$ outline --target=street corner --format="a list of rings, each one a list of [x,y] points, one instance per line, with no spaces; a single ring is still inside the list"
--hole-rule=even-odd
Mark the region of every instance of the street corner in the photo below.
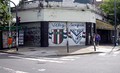
[[[99,46],[96,50],[98,52],[104,52],[105,53],[114,51],[112,52],[117,51],[119,51],[120,49],[120,47],[116,46],[109,46],[105,47],[107,46],[101,46],[103,47]]]
[[[92,54],[103,53],[101,52],[95,51],[92,49],[83,49],[81,51],[81,49],[76,51],[68,53],[67,52],[65,53],[59,53],[56,55],[51,55],[54,56],[68,56],[81,55],[87,55]]]

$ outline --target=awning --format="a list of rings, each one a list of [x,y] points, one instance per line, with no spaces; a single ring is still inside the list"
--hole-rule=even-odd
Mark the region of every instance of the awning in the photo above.
[[[103,22],[104,21],[96,20],[96,28],[99,29],[110,30],[114,30],[114,26],[111,25],[111,24]]]

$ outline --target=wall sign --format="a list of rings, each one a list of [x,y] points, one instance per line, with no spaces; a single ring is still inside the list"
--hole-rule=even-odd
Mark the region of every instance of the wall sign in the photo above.
[[[64,40],[65,42],[64,38],[65,40],[67,36],[66,35],[66,24],[65,23],[57,22],[50,22],[49,25],[49,45],[52,46],[57,46],[55,45],[60,46],[64,45]]]
[[[69,37],[69,42],[70,40],[69,44],[72,45],[85,45],[85,36],[86,34],[85,23],[68,23],[68,27],[69,25],[68,30],[70,36]]]
[[[85,23],[70,23],[56,22],[50,22],[49,25],[49,35],[48,33],[49,37],[49,46],[66,46],[67,42],[67,37],[68,39],[69,45],[85,45],[85,34],[86,36],[85,32],[86,34]],[[68,26],[68,35],[67,33],[67,29],[66,31],[67,28]]]

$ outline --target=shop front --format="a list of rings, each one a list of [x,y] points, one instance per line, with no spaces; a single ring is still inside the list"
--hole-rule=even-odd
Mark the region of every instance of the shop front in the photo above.
[[[0,27],[0,49],[2,50],[3,49],[7,49],[11,47],[12,49],[12,47],[16,47],[16,27],[14,26],[12,26],[10,32],[9,29],[8,31],[9,27]],[[18,41],[19,46],[20,45],[24,45],[24,30],[23,32],[22,27],[18,27],[19,31],[18,34],[19,32]],[[9,35],[9,34],[11,34],[10,38]]]
[[[111,24],[98,20],[97,19],[96,24],[97,33],[100,34],[101,38],[100,44],[112,44],[114,39],[113,37],[114,33],[114,28]]]

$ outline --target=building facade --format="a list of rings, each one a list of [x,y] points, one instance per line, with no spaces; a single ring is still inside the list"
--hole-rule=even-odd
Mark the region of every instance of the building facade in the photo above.
[[[25,1],[22,5],[18,7],[18,15],[21,19],[20,26],[22,26],[24,29],[24,45],[27,46],[39,46],[43,47],[52,46],[66,46],[67,42],[68,42],[70,46],[81,45],[85,45],[92,44],[92,37],[94,32],[95,34],[95,29],[96,19],[94,11],[94,5],[90,4],[93,1],[89,0],[81,1],[81,2],[78,0],[65,0],[61,1],[57,0],[39,1],[36,0],[32,1]],[[15,15],[14,12],[13,15]]]

